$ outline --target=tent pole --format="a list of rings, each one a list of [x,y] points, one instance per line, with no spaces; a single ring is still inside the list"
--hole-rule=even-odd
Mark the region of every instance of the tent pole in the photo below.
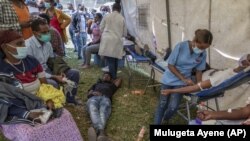
[[[169,46],[168,48],[172,48],[171,35],[171,28],[170,24],[171,26],[170,21],[170,13],[169,4],[169,0],[166,0],[166,8],[167,22],[168,38]]]
[[[208,24],[208,28],[210,32],[211,30],[211,14],[212,10],[211,12],[212,8],[212,0],[209,0],[209,13]],[[208,63],[211,67],[211,48],[209,48],[208,51]]]

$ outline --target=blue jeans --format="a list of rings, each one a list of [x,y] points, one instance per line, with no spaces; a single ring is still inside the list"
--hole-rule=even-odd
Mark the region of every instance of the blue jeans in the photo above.
[[[154,119],[154,124],[158,125],[162,123],[165,120],[167,120],[171,118],[176,112],[180,104],[181,100],[183,96],[183,94],[178,94],[174,93],[167,96],[160,94],[160,98],[159,103],[157,107]],[[162,84],[161,89],[173,89],[182,87],[184,86],[170,86]]]
[[[86,44],[87,40],[87,33],[85,32],[81,32],[81,33],[76,36],[75,35],[77,47],[78,49],[78,58],[82,58],[82,46],[83,48]]]
[[[116,79],[117,75],[118,61],[118,59],[116,58],[110,57],[106,57],[107,63],[109,68],[109,72],[111,73],[113,79]]]
[[[74,46],[74,50],[77,51],[76,39],[74,34],[76,33],[74,32],[73,28],[70,27],[69,29],[69,33],[73,44]]]
[[[69,70],[65,73],[67,78],[70,80],[71,80],[76,83],[76,86],[78,86],[80,78],[80,74],[78,70],[74,69],[71,69]],[[71,92],[72,93],[68,92],[66,95],[66,101],[69,103],[76,103],[75,98],[76,94],[77,96],[77,91],[78,87],[74,88],[73,88]]]
[[[109,98],[105,96],[94,96],[90,98],[89,98],[87,102],[87,109],[91,119],[93,126],[96,130],[101,130],[105,128],[107,121],[110,116],[111,112],[111,102],[110,98]]]
[[[71,80],[76,83],[77,86],[78,86],[79,81],[80,79],[80,75],[79,71],[74,69],[69,69],[71,70],[68,70],[65,74],[68,79]],[[77,94],[77,87],[76,88],[73,88],[72,91],[67,93],[66,96],[66,101],[69,103],[76,103],[75,98],[75,97]],[[51,79],[47,79],[47,83],[53,85],[55,88],[59,88],[59,85],[55,80]]]

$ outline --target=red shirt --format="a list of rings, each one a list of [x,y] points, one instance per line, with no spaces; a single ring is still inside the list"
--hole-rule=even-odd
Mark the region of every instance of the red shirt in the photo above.
[[[63,31],[60,26],[60,24],[56,16],[54,15],[50,21],[50,25],[53,27],[61,34],[63,33]]]

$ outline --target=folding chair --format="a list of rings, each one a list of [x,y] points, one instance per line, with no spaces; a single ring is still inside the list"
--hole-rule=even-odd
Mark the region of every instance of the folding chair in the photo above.
[[[155,89],[153,90],[156,91],[156,87],[161,86],[161,83],[155,83],[155,73],[156,71],[160,73],[161,74],[163,74],[165,70],[163,67],[154,62],[150,65],[151,67],[150,79],[148,80],[144,89],[144,92],[146,92],[147,88],[153,87],[151,88]],[[149,84],[151,80],[152,84]]]
[[[150,58],[146,57],[142,55],[137,54],[135,50],[135,46],[133,45],[129,45],[131,46],[124,46],[126,53],[126,57],[125,57],[128,68],[128,87],[130,88],[132,81],[149,81],[150,78],[144,79],[135,79],[133,74],[132,71],[132,67],[133,65],[135,70],[138,64],[150,64],[151,62]]]

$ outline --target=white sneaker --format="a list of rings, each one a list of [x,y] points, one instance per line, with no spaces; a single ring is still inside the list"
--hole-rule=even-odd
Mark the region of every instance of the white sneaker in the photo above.
[[[107,72],[109,72],[109,67],[107,66],[103,68],[102,67],[102,71]]]

